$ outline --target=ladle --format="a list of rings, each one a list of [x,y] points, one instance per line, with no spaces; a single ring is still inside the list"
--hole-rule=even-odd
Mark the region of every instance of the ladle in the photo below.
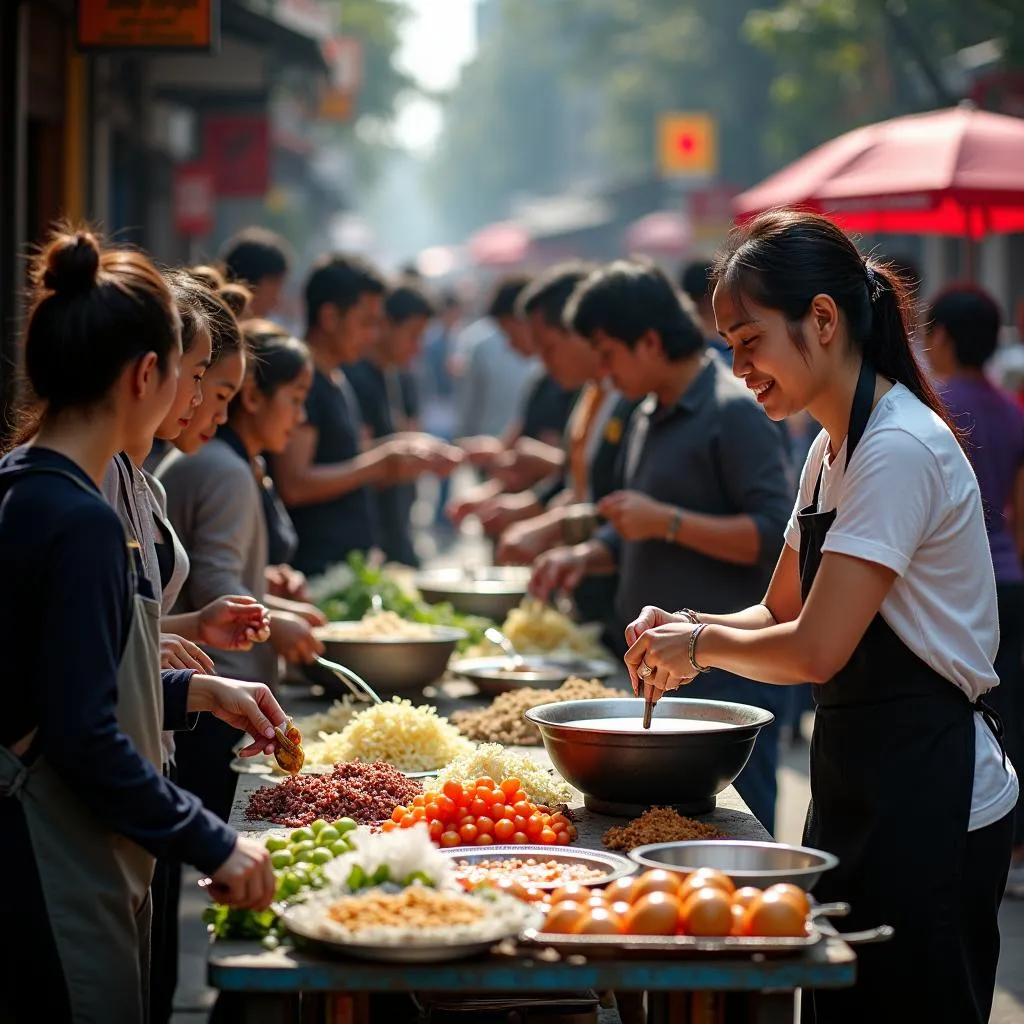
[[[384,703],[367,682],[354,672],[344,666],[317,655],[315,662],[339,678],[349,690],[358,700],[372,702],[378,704]]]

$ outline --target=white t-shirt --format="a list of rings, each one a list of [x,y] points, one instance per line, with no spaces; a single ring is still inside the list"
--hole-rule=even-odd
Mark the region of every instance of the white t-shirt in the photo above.
[[[838,510],[822,550],[861,558],[890,568],[897,577],[879,612],[907,648],[974,700],[999,683],[993,665],[999,642],[995,580],[985,528],[979,487],[967,457],[943,421],[901,384],[896,384],[878,401],[847,468],[845,441],[833,462],[824,464],[818,510]],[[1008,760],[1004,769],[998,743],[979,713],[975,715],[975,771],[969,831],[997,822],[1015,807],[1019,781]],[[796,512],[812,503],[815,484],[828,446],[828,434],[823,430],[811,447],[802,472],[798,498],[786,532],[786,542],[796,551],[801,546]]]

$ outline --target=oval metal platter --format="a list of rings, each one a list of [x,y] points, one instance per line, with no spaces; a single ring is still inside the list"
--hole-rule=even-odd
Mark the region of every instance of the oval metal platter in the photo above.
[[[484,847],[458,847],[443,849],[440,852],[454,860],[471,866],[484,861],[527,859],[533,859],[545,863],[553,861],[567,866],[578,865],[604,872],[601,876],[580,883],[590,887],[607,885],[619,878],[635,873],[636,865],[624,857],[614,853],[582,849],[576,850],[563,846],[523,845],[495,845]],[[551,882],[539,883],[522,882],[526,886],[550,892],[572,879],[566,878]]]

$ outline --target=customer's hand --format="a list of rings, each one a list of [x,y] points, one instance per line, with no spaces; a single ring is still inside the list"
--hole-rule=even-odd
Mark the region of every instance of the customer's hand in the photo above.
[[[210,893],[218,902],[234,908],[260,910],[269,906],[275,895],[276,883],[270,860],[270,855],[262,843],[240,836],[230,856],[211,877]]]
[[[160,633],[161,669],[186,669],[200,672],[209,673],[215,670],[213,660],[195,644],[175,634]]]
[[[271,628],[270,641],[276,651],[290,663],[312,663],[317,655],[322,655],[325,649],[323,643],[316,638],[308,621],[290,611],[271,611]]]
[[[254,741],[239,751],[239,756],[245,757],[260,754],[272,754],[277,748],[275,727],[283,727],[288,719],[269,687],[262,683],[241,681],[197,673],[191,680],[188,695],[188,711],[193,712],[208,711],[235,728],[248,733]]]
[[[555,545],[561,538],[561,531],[558,523],[543,515],[532,519],[510,525],[500,536],[496,550],[496,564],[501,565],[531,565],[541,553]]]
[[[588,561],[588,554],[585,544],[572,547],[560,547],[544,553],[535,561],[529,589],[532,596],[543,602],[547,602],[551,594],[560,591],[572,592],[577,588],[587,573]]]
[[[608,520],[622,538],[628,541],[663,540],[671,522],[672,510],[667,506],[637,491],[619,491],[607,496],[598,503],[597,510],[600,515]]]
[[[296,601],[304,601],[308,600],[307,585],[307,580],[304,574],[288,565],[283,564],[266,567],[265,574],[267,592],[270,596],[274,596]]]
[[[266,642],[270,633],[269,611],[260,603],[248,595],[222,597],[208,604],[198,613],[198,628],[200,641],[211,647],[227,651],[247,651],[256,643]]]

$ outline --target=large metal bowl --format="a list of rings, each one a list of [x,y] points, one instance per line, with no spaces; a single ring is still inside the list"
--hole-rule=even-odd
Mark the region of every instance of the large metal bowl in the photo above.
[[[519,605],[527,593],[531,575],[530,567],[485,567],[472,569],[440,569],[421,572],[414,579],[414,585],[428,603],[448,602],[460,613],[485,617],[499,623],[503,622],[510,611]]]
[[[378,692],[389,693],[420,690],[436,681],[445,674],[449,660],[458,643],[468,637],[466,631],[452,627],[430,626],[432,637],[418,639],[343,637],[346,630],[358,631],[359,623],[334,622],[313,631],[325,644],[327,658],[352,670]],[[315,665],[306,670],[330,692],[347,693],[333,674]]]
[[[823,873],[839,864],[838,858],[829,853],[806,847],[766,842],[730,840],[700,840],[651,844],[635,848],[628,857],[643,868],[657,868],[687,874],[702,867],[715,868],[730,876],[737,886],[747,885],[763,888],[782,882],[792,883],[806,890],[812,889]]]
[[[676,698],[661,699],[654,710],[655,719],[682,719],[695,724],[682,733],[637,730],[623,733],[602,727],[598,720],[642,718],[643,702],[636,698],[606,698],[539,705],[525,712],[525,717],[538,727],[545,747],[558,773],[584,794],[586,806],[598,812],[632,817],[652,805],[671,805],[688,814],[706,813],[714,807],[717,795],[735,780],[748,760],[759,730],[775,720],[769,711],[738,703]]]
[[[604,679],[617,673],[617,666],[606,659],[598,659],[569,654],[550,654],[546,655],[525,655],[522,669],[511,669],[508,657],[500,656],[456,660],[450,665],[452,673],[473,682],[481,694],[494,696],[507,691],[525,688],[556,689],[573,676],[584,679]]]

